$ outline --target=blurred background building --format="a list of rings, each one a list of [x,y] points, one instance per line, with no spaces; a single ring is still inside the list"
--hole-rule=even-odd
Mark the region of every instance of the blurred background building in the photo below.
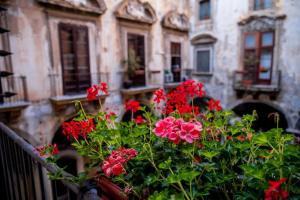
[[[0,118],[33,145],[57,143],[65,150],[61,152],[62,164],[73,163],[68,171],[74,173],[83,168],[82,158],[78,157],[68,146],[68,142],[61,133],[61,124],[77,115],[73,100],[81,100],[89,113],[98,112],[98,102],[89,102],[85,100],[87,87],[100,82],[108,82],[110,95],[99,97],[107,109],[118,113],[120,120],[126,120],[126,114],[122,105],[127,99],[137,99],[147,106],[151,101],[153,92],[161,87],[172,91],[182,80],[193,79],[204,83],[208,96],[194,100],[198,106],[204,107],[207,101],[212,98],[221,100],[224,109],[231,109],[239,116],[257,110],[258,120],[253,127],[258,130],[265,130],[277,126],[269,115],[277,111],[280,115],[280,126],[290,132],[299,133],[300,127],[299,113],[300,109],[300,1],[296,0],[5,0],[1,0],[0,43],[0,74],[1,78],[0,93]]]

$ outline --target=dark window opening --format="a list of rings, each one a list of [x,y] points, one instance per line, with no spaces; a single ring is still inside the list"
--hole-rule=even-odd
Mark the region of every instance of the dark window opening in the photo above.
[[[133,82],[133,86],[145,86],[146,82],[145,73],[145,39],[143,35],[133,34],[129,33],[127,37],[128,46],[127,51],[128,49],[128,69],[127,73],[129,73],[129,76],[132,82]]]
[[[211,4],[210,0],[203,0],[199,2],[199,19],[202,20],[210,19],[211,17]]]
[[[197,50],[196,53],[196,72],[201,73],[209,73],[210,71],[210,64],[211,66],[210,59],[211,59],[210,56],[210,50]]]
[[[172,42],[171,45],[171,69],[173,76],[174,83],[175,82],[180,82],[181,80],[181,44],[179,43]]]
[[[272,8],[273,4],[272,0],[254,0],[254,10],[260,10]]]
[[[59,24],[60,41],[61,57],[62,64],[63,84],[63,88],[64,94],[69,94],[84,93],[91,84],[89,56],[88,31],[87,27],[71,25],[67,24]]]
[[[278,113],[280,118],[279,123],[279,127],[284,129],[282,130],[284,130],[288,128],[288,124],[287,120],[285,116],[282,112],[278,110],[273,107],[263,103],[259,103],[254,102],[256,103],[244,103],[237,106],[232,110],[237,114],[237,115],[241,117],[246,114],[252,114],[255,109],[257,113],[257,120],[253,123],[253,127],[252,128],[257,131],[267,131],[273,128],[274,128],[278,127],[274,119],[274,115],[270,115],[273,113]]]
[[[272,69],[273,61],[274,37],[274,32],[255,32],[253,33],[248,33],[245,35],[244,50],[244,68],[246,72],[244,79],[250,80],[255,83],[260,84],[271,84]]]

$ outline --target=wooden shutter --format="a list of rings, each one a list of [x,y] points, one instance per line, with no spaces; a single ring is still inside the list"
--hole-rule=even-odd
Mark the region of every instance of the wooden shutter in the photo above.
[[[91,79],[89,57],[88,32],[87,27],[70,25],[68,24],[59,24],[60,39],[61,55],[62,64],[63,84],[63,88],[64,94],[76,94],[85,92],[88,87],[89,87],[91,83]]]

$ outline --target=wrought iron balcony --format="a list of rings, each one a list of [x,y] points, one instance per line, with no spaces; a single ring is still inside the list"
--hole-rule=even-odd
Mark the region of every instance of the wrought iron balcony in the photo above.
[[[78,200],[91,200],[100,199],[96,189],[90,189],[86,188],[83,190],[77,184],[68,182],[62,180],[50,181],[47,176],[47,172],[58,173],[58,168],[54,165],[47,163],[45,159],[39,155],[35,148],[2,123],[0,123],[0,155],[1,159],[0,166],[0,189],[1,199],[13,199],[20,200],[27,199],[31,200],[52,199],[60,199],[67,200],[71,199]],[[65,178],[67,175],[69,178],[73,176],[65,172],[61,172]],[[86,191],[85,193],[81,192]]]
[[[18,109],[24,107],[28,105],[28,97],[27,90],[26,77],[24,76],[8,76],[6,77],[2,77],[1,80],[2,91],[0,95],[0,112],[9,111],[14,109]]]
[[[233,81],[233,88],[237,91],[243,92],[248,92],[275,93],[279,93],[281,89],[281,71],[279,70],[274,73],[272,79],[270,83],[264,83],[258,82],[255,80],[247,78],[247,72],[245,71],[236,71],[234,72]]]

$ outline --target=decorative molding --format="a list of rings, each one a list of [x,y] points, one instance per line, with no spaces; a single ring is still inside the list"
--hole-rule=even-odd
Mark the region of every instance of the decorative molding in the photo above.
[[[100,15],[104,13],[107,8],[105,3],[104,0],[37,0],[39,3],[48,7],[59,8],[64,10],[75,11],[80,11],[83,13],[85,13],[95,15]]]
[[[188,17],[184,14],[181,14],[175,11],[169,11],[165,16],[162,21],[162,25],[166,28],[168,28],[185,32],[188,32],[189,30],[189,21]]]
[[[193,45],[202,44],[208,44],[215,43],[217,40],[217,38],[211,34],[209,33],[202,33],[197,35],[193,37],[192,36],[191,42]]]
[[[263,31],[274,30],[276,27],[277,22],[286,18],[286,15],[282,14],[278,15],[270,14],[264,14],[260,15],[256,14],[255,15],[251,15],[246,17],[238,22],[238,25],[242,26],[243,30],[246,31]]]
[[[123,0],[119,5],[116,10],[115,12],[115,16],[120,19],[124,19],[126,20],[139,22],[149,24],[153,24],[157,19],[155,11],[151,5],[147,2],[143,3],[139,0]]]

